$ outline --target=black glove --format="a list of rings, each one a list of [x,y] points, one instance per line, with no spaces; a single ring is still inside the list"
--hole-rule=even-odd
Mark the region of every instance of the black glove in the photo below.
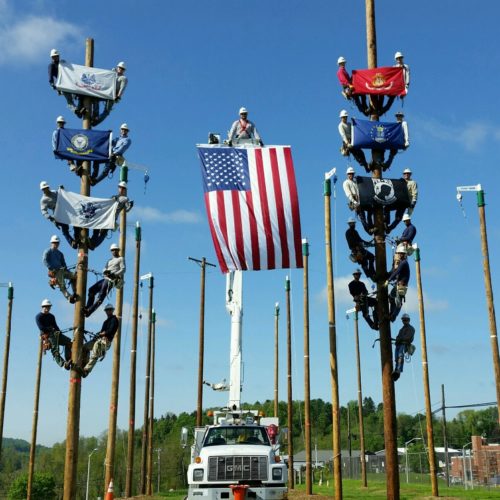
[[[264,147],[264,144],[262,140],[259,140],[259,143],[261,147]]]
[[[55,218],[51,215],[49,215],[48,218],[49,221],[54,222],[55,220]]]
[[[232,140],[230,140],[227,142],[228,146],[232,147]]]
[[[411,204],[411,208],[414,208],[416,204],[416,202],[412,202]]]

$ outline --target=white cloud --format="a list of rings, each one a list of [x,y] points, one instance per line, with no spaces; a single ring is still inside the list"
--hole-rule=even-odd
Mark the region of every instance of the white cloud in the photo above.
[[[200,214],[196,212],[180,209],[169,212],[163,212],[153,207],[144,207],[136,206],[134,209],[134,216],[138,219],[145,222],[155,222],[171,224],[196,224],[201,222],[202,218]]]

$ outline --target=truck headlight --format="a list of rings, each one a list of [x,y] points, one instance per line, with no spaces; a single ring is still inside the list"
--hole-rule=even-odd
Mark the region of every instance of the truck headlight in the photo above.
[[[281,480],[282,478],[282,469],[280,468],[273,468],[272,473],[272,479],[275,480]]]
[[[202,481],[204,476],[204,469],[194,469],[193,472],[193,481]]]

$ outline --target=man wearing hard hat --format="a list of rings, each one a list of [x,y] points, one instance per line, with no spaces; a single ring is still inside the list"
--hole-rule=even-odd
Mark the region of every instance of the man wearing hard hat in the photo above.
[[[342,142],[341,151],[342,155],[347,156],[351,154],[360,165],[364,167],[366,172],[369,173],[370,171],[365,155],[362,149],[358,148],[353,148],[351,144],[352,136],[352,124],[348,120],[348,114],[345,109],[340,111],[339,116],[340,120],[341,120],[338,126],[339,135],[341,136]]]
[[[395,321],[401,309],[408,287],[410,276],[410,268],[407,259],[407,252],[404,244],[399,244],[396,250],[395,262],[398,262],[397,266],[391,273],[385,282],[385,286],[389,286],[389,283],[393,283],[393,287],[389,295],[390,309],[389,313],[391,322]]]
[[[231,147],[233,140],[253,140],[258,142],[262,146],[264,146],[263,142],[256,128],[255,124],[248,119],[248,111],[245,107],[241,107],[239,111],[239,120],[236,120],[232,125],[228,135],[228,143]]]
[[[353,280],[348,285],[349,291],[356,305],[356,310],[361,311],[363,316],[370,328],[378,330],[377,298],[369,296],[368,291],[364,282],[360,281],[361,272],[358,268],[353,273]],[[373,308],[373,320],[369,313],[369,307]]]
[[[400,375],[403,371],[405,354],[413,355],[414,348],[412,345],[415,333],[415,329],[410,323],[410,316],[406,313],[401,316],[403,325],[398,334],[395,341],[395,367],[392,376],[393,380],[395,381],[399,379]]]

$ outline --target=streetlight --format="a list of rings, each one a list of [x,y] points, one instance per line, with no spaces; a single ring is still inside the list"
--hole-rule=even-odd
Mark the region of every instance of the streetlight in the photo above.
[[[464,489],[467,489],[467,474],[466,467],[465,452],[465,448],[466,448],[470,445],[472,445],[472,442],[468,442],[470,443],[465,444],[462,449],[463,450],[462,457],[463,473],[463,477]],[[470,467],[471,477],[471,485],[472,483],[472,467]]]
[[[161,492],[160,491],[160,459],[161,455],[160,454],[162,450],[163,449],[158,448],[157,450],[156,448],[157,454],[157,493]]]
[[[405,443],[405,459],[406,477],[406,481],[407,485],[409,483],[408,456],[408,445],[412,442],[417,440],[421,440],[423,439],[419,437],[415,437]]]
[[[89,498],[89,488],[90,468],[90,464],[91,456],[92,456],[94,452],[98,450],[98,448],[94,448],[88,456],[88,462],[87,475],[86,488],[86,492],[85,499],[88,500]]]

